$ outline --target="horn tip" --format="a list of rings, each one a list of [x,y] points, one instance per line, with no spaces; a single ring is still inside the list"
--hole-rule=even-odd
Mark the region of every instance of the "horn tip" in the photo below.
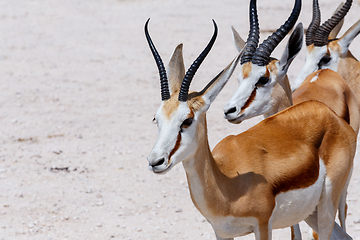
[[[145,24],[145,30],[147,31],[149,20],[150,22],[150,18],[148,18]]]
[[[214,25],[214,26],[217,30],[217,25],[215,20],[213,18],[212,21]]]

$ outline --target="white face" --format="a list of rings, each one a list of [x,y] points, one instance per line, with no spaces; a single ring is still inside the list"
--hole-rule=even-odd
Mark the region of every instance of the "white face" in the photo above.
[[[234,123],[239,123],[246,119],[247,119],[263,114],[267,112],[271,109],[272,97],[272,92],[274,87],[276,83],[276,78],[271,72],[267,71],[266,66],[261,67],[248,62],[247,64],[251,64],[251,69],[248,74],[246,70],[245,64],[240,66],[241,71],[238,78],[239,86],[238,88],[227,104],[223,107],[225,117],[229,122]]]
[[[173,77],[169,79],[169,83],[171,91],[171,95],[170,99],[163,101],[156,114],[154,119],[158,126],[158,134],[156,142],[148,157],[149,167],[154,173],[164,173],[168,171],[174,166],[181,161],[190,163],[199,147],[199,141],[207,142],[206,118],[205,113],[209,108],[211,104],[231,76],[241,57],[240,52],[231,63],[225,68],[201,91],[188,93],[187,98],[187,102],[179,101],[179,92],[184,89],[179,88],[184,78],[185,72],[180,70],[183,68],[183,62],[181,50],[182,45],[179,45],[174,52],[169,69]]]
[[[196,150],[196,144],[192,144],[195,140],[196,127],[198,118],[194,112],[192,112],[186,102],[176,102],[180,104],[170,112],[169,110],[174,101],[170,100],[163,102],[157,112],[154,119],[158,126],[158,134],[156,142],[148,157],[149,167],[154,173],[165,173],[178,163],[189,158]]]
[[[307,76],[316,71],[322,69],[330,69],[337,72],[338,64],[340,59],[340,55],[338,51],[335,51],[326,45],[327,46],[317,47],[316,46],[307,48],[307,52],[305,64],[299,74],[294,83],[293,90],[297,89],[302,83],[306,78]]]

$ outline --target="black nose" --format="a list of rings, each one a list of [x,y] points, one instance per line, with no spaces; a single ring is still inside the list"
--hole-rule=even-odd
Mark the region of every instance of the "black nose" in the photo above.
[[[233,107],[229,109],[225,112],[225,116],[226,115],[236,112],[236,107]]]
[[[153,167],[154,167],[162,165],[165,161],[165,160],[166,159],[163,158],[159,159],[156,163],[152,164],[149,164]]]

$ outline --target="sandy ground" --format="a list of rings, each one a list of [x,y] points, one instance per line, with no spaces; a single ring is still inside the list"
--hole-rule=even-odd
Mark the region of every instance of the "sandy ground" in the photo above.
[[[0,239],[209,239],[214,239],[213,230],[191,203],[184,171],[181,164],[165,175],[156,175],[148,170],[146,157],[155,141],[157,130],[151,120],[160,103],[160,91],[157,70],[144,37],[143,28],[146,19],[150,17],[150,32],[161,55],[166,63],[177,43],[184,43],[184,57],[186,66],[190,65],[209,40],[213,30],[211,19],[215,19],[219,27],[219,35],[214,47],[197,74],[191,88],[198,91],[224,67],[228,64],[237,53],[232,41],[230,26],[234,25],[245,39],[248,31],[248,0],[171,0],[136,1],[110,0],[20,0],[14,1],[0,0],[0,231]],[[212,147],[228,134],[240,132],[257,123],[261,118],[245,122],[240,125],[231,125],[222,118],[222,107],[233,93],[236,86],[237,71],[208,112],[209,141]],[[288,0],[258,1],[262,39],[283,23],[288,16],[293,5],[293,1]],[[348,196],[349,212],[347,222],[348,232],[355,239],[360,239],[360,164],[358,154]],[[335,0],[320,1],[323,19],[327,19],[341,1]],[[356,0],[346,19],[344,26],[345,30],[359,19],[360,4]],[[311,19],[311,0],[305,0],[300,18],[306,27]],[[289,69],[290,79],[294,78],[304,63],[304,50]],[[274,231],[274,239],[290,239],[289,229]],[[360,58],[360,37],[351,46],[354,55]],[[280,58],[285,42],[272,55]],[[305,240],[308,228],[302,224]],[[252,234],[244,239],[255,239]]]

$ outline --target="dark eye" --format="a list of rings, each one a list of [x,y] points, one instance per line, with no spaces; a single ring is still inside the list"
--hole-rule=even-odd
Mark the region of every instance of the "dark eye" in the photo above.
[[[184,120],[180,127],[181,129],[185,128],[188,128],[192,123],[193,122],[193,118],[186,118],[188,119]]]
[[[267,77],[263,77],[265,76],[261,77],[255,85],[257,87],[262,87],[263,86],[269,82],[269,78]]]
[[[319,69],[320,68],[324,65],[328,63],[329,63],[329,62],[331,59],[330,55],[327,54],[323,56],[318,65]]]
[[[157,124],[157,121],[155,117],[154,117],[152,121],[153,123]]]

